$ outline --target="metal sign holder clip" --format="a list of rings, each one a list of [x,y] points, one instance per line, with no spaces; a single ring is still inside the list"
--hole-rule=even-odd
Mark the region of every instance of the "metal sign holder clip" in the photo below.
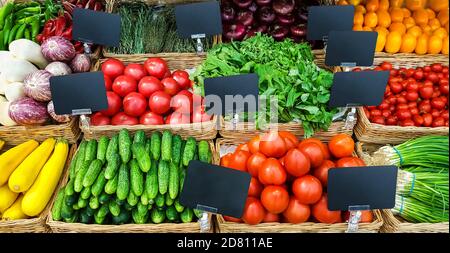
[[[197,204],[197,205],[196,209],[202,211],[202,215],[200,219],[199,217],[198,223],[199,221],[200,231],[201,233],[205,233],[209,232],[211,228],[211,224],[209,220],[209,214],[217,213],[217,208],[215,208],[203,205]]]
[[[346,233],[358,233],[359,223],[360,222],[362,213],[360,212],[363,210],[370,210],[370,206],[368,205],[357,205],[355,206],[349,206],[348,210],[349,210],[350,213],[348,223],[348,227]]]
[[[324,48],[323,51],[324,49],[324,54],[326,54],[327,50],[328,36],[323,36],[323,40],[322,38],[324,44]]]
[[[236,112],[233,116],[232,122],[233,130],[237,130],[237,125],[239,122],[239,114],[237,113]]]
[[[85,115],[89,114],[93,114],[92,113],[91,109],[76,109],[72,110],[72,115],[80,115],[80,121],[82,126],[88,130],[88,132],[92,132],[90,130],[90,119]]]
[[[206,38],[206,35],[204,34],[193,34],[195,35],[191,35],[191,38],[195,40],[196,38],[196,51],[197,55],[205,54],[204,53],[204,47],[202,42],[201,39]]]

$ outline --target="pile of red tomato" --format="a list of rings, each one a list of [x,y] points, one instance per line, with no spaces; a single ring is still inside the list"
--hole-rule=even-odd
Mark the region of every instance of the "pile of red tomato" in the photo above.
[[[326,189],[327,185],[328,169],[338,167],[353,167],[366,166],[361,159],[352,156],[354,149],[354,140],[346,134],[340,134],[333,137],[328,144],[322,143],[319,139],[309,138],[300,142],[292,133],[283,131],[272,131],[260,136],[256,136],[247,143],[239,145],[234,153],[227,154],[221,158],[221,166],[248,172],[252,177],[244,212],[241,219],[225,216],[225,220],[235,222],[244,222],[251,225],[267,222],[283,222],[296,224],[308,221],[314,221],[324,223],[337,223],[348,220],[348,212],[332,211],[328,210]],[[370,222],[374,219],[371,211],[363,211],[362,222]]]
[[[425,127],[449,127],[448,94],[449,96],[449,68],[440,64],[434,64],[421,68],[411,69],[401,68],[395,70],[389,62],[384,62],[379,66],[374,70],[390,70],[390,75],[389,82],[386,88],[383,102],[378,106],[369,106],[364,108],[365,113],[369,120],[373,123],[385,125],[391,125]]]
[[[209,121],[211,117],[205,113],[202,97],[194,94],[189,90],[193,86],[188,73],[183,70],[170,71],[166,61],[160,58],[149,58],[142,64],[133,63],[125,65],[121,60],[110,58],[102,64],[101,69],[104,75],[105,85],[107,91],[108,109],[95,113],[91,118],[92,125],[135,125],[139,124],[146,125],[185,124]]]

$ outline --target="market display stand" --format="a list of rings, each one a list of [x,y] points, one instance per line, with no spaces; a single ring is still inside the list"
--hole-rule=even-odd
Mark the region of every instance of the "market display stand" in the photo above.
[[[46,220],[48,216],[51,212],[51,208],[58,192],[59,191],[55,191],[52,196],[45,209],[41,213],[38,217],[26,219],[22,219],[10,221],[0,221],[0,233],[43,233],[50,232],[49,228],[46,224]],[[70,147],[69,151],[65,166],[64,167],[63,174],[68,174],[68,168],[75,153],[78,145],[74,144]],[[57,189],[63,186],[63,177],[61,177],[58,184]],[[7,148],[4,149],[6,152]]]

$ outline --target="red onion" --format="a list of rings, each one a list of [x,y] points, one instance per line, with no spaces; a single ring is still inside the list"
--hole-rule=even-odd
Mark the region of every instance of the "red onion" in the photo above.
[[[61,61],[66,62],[72,60],[76,53],[74,47],[72,43],[66,39],[60,36],[53,36],[44,41],[41,46],[42,53],[47,60],[52,61]]]
[[[282,41],[288,35],[289,31],[286,27],[280,26],[274,26],[270,33],[273,38],[277,41]]]
[[[272,7],[276,14],[282,15],[286,15],[290,13],[294,10],[295,4],[294,0],[274,0],[273,4],[272,2]]]
[[[255,2],[251,2],[253,3],[247,8],[252,12],[256,12],[258,8],[257,4]]]
[[[256,0],[256,4],[259,6],[267,6],[271,4],[272,0]]]
[[[235,15],[235,11],[231,5],[227,5],[222,7],[221,14],[222,20],[224,23],[229,22],[235,19],[236,13]]]
[[[301,25],[294,25],[290,27],[290,33],[295,37],[305,37],[307,32],[306,27],[304,24],[299,24]]]
[[[244,38],[246,30],[245,26],[242,24],[239,23],[231,25],[225,30],[224,36],[230,40],[241,40]]]
[[[88,72],[90,69],[91,65],[91,61],[88,55],[84,54],[77,54],[73,59],[71,62],[70,66],[74,73]]]
[[[261,23],[269,24],[273,22],[275,20],[276,16],[272,9],[270,7],[264,6],[266,7],[262,7],[258,12],[258,18]]]
[[[52,75],[51,73],[45,70],[39,70],[32,73],[27,76],[24,80],[24,94],[38,101],[46,102],[51,100],[52,96],[51,97],[50,82],[49,80]]]
[[[236,18],[237,22],[241,23],[245,26],[249,26],[253,24],[254,20],[253,13],[250,11],[239,11]]]
[[[253,0],[233,0],[233,1],[239,8],[244,9],[248,8],[251,5],[252,1]]]
[[[278,15],[277,17],[277,21],[279,25],[287,26],[292,25],[295,21],[295,17],[292,15],[290,14],[285,16],[281,15]]]
[[[50,116],[57,122],[62,123],[69,122],[71,119],[71,115],[67,114],[63,115],[58,115],[55,113],[53,101],[50,101],[47,106],[47,110]]]

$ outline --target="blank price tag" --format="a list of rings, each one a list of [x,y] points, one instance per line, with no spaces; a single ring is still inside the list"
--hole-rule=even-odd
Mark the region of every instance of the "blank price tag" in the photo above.
[[[361,66],[372,66],[373,64],[377,36],[377,32],[353,31],[333,31],[329,33],[326,53],[325,64],[328,66],[344,66],[348,67]]]
[[[121,18],[120,15],[91,10],[87,9],[75,8],[73,12],[73,36],[74,40],[82,41],[82,42],[95,44],[109,46],[118,47],[120,44]]]
[[[175,15],[176,19],[177,31],[180,36],[184,38],[191,38],[191,35],[203,34],[207,36],[217,35],[222,33],[222,26],[220,8],[218,1],[208,1],[210,2],[194,3],[193,4],[177,5],[175,7]]]
[[[328,187],[327,191],[328,197],[328,208],[333,211],[338,210],[348,210],[350,206],[368,206],[372,209],[389,209],[395,207],[395,201],[397,178],[397,172],[398,170],[396,166],[371,166],[369,167],[359,167],[335,168],[328,170]]]
[[[361,71],[359,72],[338,72],[334,74],[333,84],[331,90],[331,95],[329,105],[331,107],[360,106],[377,106],[381,104],[389,77],[389,71]]]
[[[223,167],[198,161],[191,161],[188,166],[184,183],[180,198],[180,203],[184,206],[209,212],[221,214],[238,218],[242,216],[248,193],[251,178],[250,174],[244,172]]]
[[[307,40],[322,40],[325,38],[327,38],[330,31],[352,31],[353,27],[354,14],[355,10],[353,5],[349,5],[345,6],[313,6],[309,7],[308,11],[307,34]]]
[[[104,84],[104,77],[102,72],[89,72],[85,73],[80,73],[62,76],[54,76],[50,78],[50,86],[56,114],[72,114],[76,111],[81,110],[100,111],[108,108],[108,104],[106,94],[106,90]]]

